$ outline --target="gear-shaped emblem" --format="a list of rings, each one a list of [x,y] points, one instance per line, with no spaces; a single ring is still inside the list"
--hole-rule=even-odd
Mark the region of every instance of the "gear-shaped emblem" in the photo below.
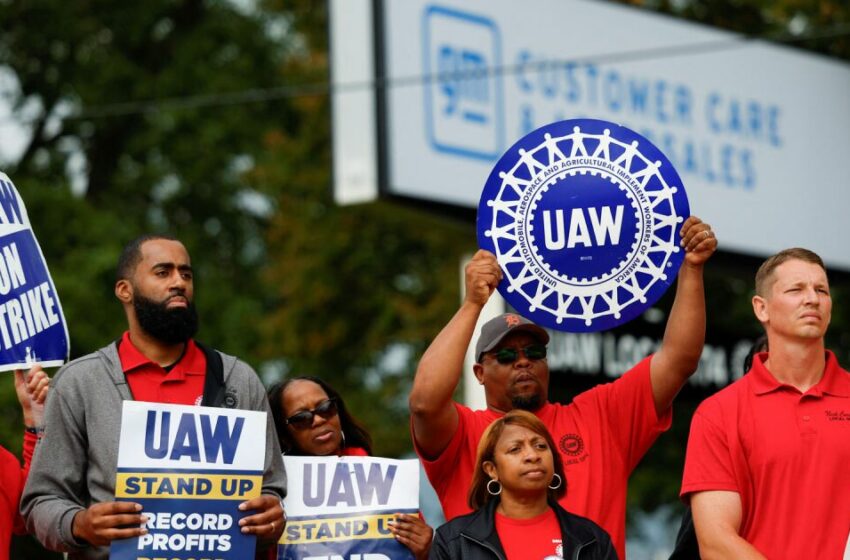
[[[539,324],[561,330],[584,332],[608,329],[633,319],[656,301],[674,280],[684,256],[678,245],[680,225],[689,215],[688,201],[679,176],[667,158],[646,139],[627,128],[603,121],[584,119],[552,123],[527,135],[504,154],[490,174],[480,201],[478,215],[478,245],[495,253],[505,274],[499,290],[513,307]]]

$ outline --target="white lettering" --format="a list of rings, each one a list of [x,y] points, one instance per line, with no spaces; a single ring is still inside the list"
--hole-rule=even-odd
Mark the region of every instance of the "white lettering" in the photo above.
[[[573,208],[572,211],[570,220],[569,237],[567,247],[571,249],[580,243],[585,246],[591,246],[591,241],[589,231],[582,210],[578,208]]]

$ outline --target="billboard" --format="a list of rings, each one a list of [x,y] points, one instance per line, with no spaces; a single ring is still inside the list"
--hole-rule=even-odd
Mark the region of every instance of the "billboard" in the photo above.
[[[515,141],[533,129],[554,121],[579,118],[605,119],[628,127],[648,138],[673,162],[687,189],[693,212],[715,227],[723,249],[759,256],[790,246],[804,246],[819,252],[831,266],[850,270],[850,254],[841,249],[841,211],[850,206],[850,194],[842,186],[841,162],[850,145],[850,65],[825,58],[634,8],[589,0],[531,0],[520,5],[509,0],[384,0],[374,5],[375,65],[377,92],[370,109],[378,125],[376,172],[382,193],[470,208],[477,207],[484,183],[498,158]],[[334,159],[346,161],[346,142],[335,136]],[[344,176],[335,176],[338,200],[346,200]],[[335,113],[347,91],[335,82]],[[333,67],[342,57],[332,56]]]

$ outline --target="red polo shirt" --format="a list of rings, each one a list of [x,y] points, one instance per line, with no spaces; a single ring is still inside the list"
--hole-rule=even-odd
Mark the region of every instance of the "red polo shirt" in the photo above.
[[[834,355],[828,351],[825,371],[822,380],[803,394],[794,387],[780,383],[763,365],[768,353],[757,354],[749,374],[702,402],[693,417],[687,451],[681,496],[686,500],[695,492],[718,490],[739,493],[742,505],[741,536],[771,560],[809,558],[838,559],[842,557],[850,526],[850,373],[840,368]]]
[[[206,367],[206,356],[195,344],[193,340],[189,340],[185,350],[178,362],[171,367],[169,371],[145,357],[131,342],[129,332],[125,332],[120,342],[118,350],[120,361],[134,399],[140,401],[170,404],[200,405],[203,397]]]

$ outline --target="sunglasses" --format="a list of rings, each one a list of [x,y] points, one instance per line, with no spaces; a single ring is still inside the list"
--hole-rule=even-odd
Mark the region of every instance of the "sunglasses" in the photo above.
[[[547,347],[542,344],[532,344],[520,349],[506,347],[497,351],[492,354],[498,363],[505,365],[514,363],[519,357],[520,350],[529,360],[541,360],[546,358],[547,354]]]
[[[307,410],[301,411],[291,416],[285,420],[285,423],[299,430],[306,429],[312,426],[314,418],[317,415],[325,419],[328,419],[338,414],[338,408],[335,399],[328,399],[321,402],[312,410]]]

